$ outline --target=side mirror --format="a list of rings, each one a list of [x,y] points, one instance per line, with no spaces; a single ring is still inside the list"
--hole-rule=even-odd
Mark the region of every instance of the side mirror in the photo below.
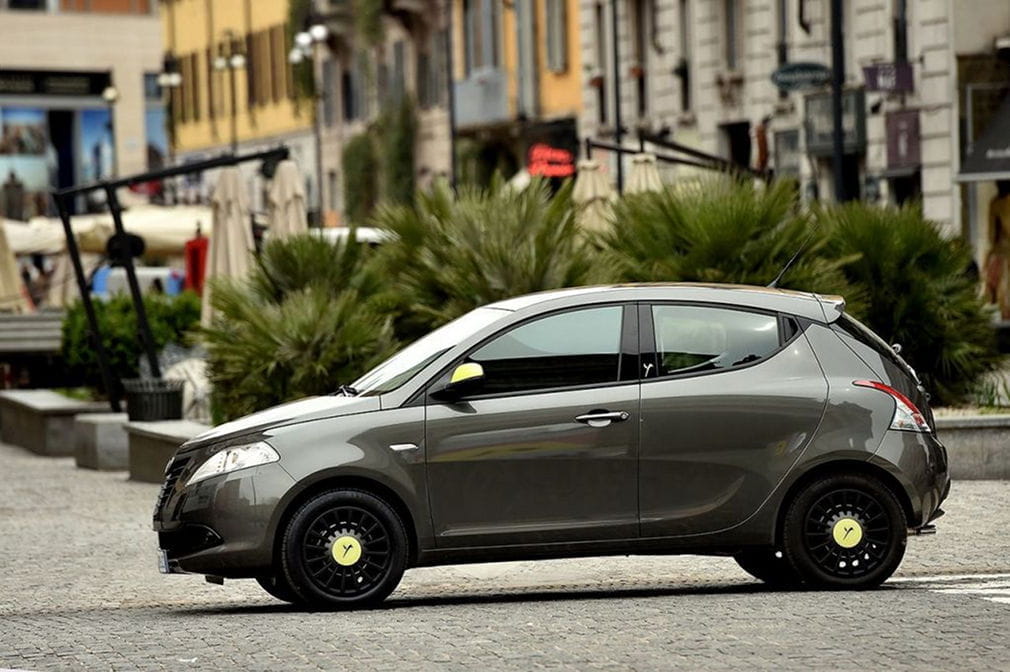
[[[447,384],[432,394],[434,398],[442,400],[455,400],[477,391],[484,382],[484,371],[482,366],[475,362],[467,362],[457,366],[453,371]]]

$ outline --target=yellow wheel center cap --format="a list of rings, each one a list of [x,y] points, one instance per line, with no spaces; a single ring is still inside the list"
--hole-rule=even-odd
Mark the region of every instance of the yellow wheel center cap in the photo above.
[[[859,544],[863,537],[863,531],[861,525],[855,520],[851,518],[844,518],[837,521],[833,528],[833,538],[836,544],[844,548],[852,548]]]
[[[362,546],[358,539],[354,537],[345,535],[340,537],[334,541],[331,547],[331,552],[334,560],[341,566],[352,566],[360,560],[362,553]]]

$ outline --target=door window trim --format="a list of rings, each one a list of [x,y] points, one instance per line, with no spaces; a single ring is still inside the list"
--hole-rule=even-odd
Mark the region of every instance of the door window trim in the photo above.
[[[765,309],[710,302],[686,301],[660,301],[639,302],[639,370],[642,383],[692,378],[733,372],[759,365],[776,356],[803,333],[808,323],[793,315]],[[690,371],[658,375],[659,369],[653,317],[653,308],[657,306],[679,306],[711,308],[762,315],[776,318],[779,346],[762,357],[746,364],[706,371]],[[789,338],[785,338],[785,322],[788,320],[794,321],[795,328]],[[645,367],[651,364],[656,374],[643,376]]]
[[[561,308],[533,315],[508,325],[479,341],[438,371],[401,406],[405,407],[421,403],[442,403],[430,398],[429,389],[451,370],[465,361],[467,357],[498,337],[512,330],[538,320],[566,313],[600,308],[615,307],[622,307],[621,330],[619,346],[618,379],[613,382],[551,387],[528,390],[470,395],[460,401],[468,401],[516,397],[540,394],[617,387],[641,383],[637,373],[640,369],[638,339],[636,334],[638,305],[635,301],[612,301],[600,303],[586,304]],[[625,372],[630,370],[636,377],[624,379]]]

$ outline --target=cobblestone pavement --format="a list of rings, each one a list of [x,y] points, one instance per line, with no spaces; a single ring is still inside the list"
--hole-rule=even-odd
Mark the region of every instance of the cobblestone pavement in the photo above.
[[[357,613],[305,613],[268,598],[252,581],[228,581],[223,588],[207,584],[199,577],[158,575],[155,560],[156,538],[148,526],[157,486],[127,482],[123,474],[76,470],[72,460],[43,458],[0,444],[0,668],[41,669],[454,669],[605,668],[632,669],[1010,669],[1010,482],[957,482],[936,536],[912,539],[898,578],[876,591],[843,594],[774,592],[751,580],[729,559],[686,556],[670,558],[630,557],[430,568],[410,571],[384,608]]]

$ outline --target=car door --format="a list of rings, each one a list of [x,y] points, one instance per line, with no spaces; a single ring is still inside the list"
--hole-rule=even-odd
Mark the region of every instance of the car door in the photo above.
[[[425,440],[430,507],[438,547],[523,544],[637,537],[637,456],[639,436],[639,398],[636,305],[605,305],[575,309],[536,317],[486,340],[456,363],[477,362],[484,370],[484,379],[478,392],[450,404],[427,397]],[[430,389],[444,385],[455,367],[451,367]]]
[[[641,530],[643,537],[690,535],[719,531],[739,524],[759,508],[805,449],[821,420],[827,397],[827,384],[811,349],[794,319],[771,313],[720,306],[681,304],[642,305],[642,433],[640,483]]]

